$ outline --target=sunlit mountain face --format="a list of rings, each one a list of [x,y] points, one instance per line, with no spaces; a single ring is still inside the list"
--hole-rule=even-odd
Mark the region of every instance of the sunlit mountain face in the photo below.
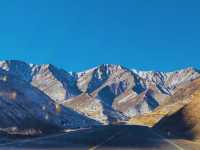
[[[198,148],[195,142],[200,138],[199,123],[199,105],[200,73],[198,69],[192,68],[188,68],[172,72],[141,71],[127,68],[119,65],[105,64],[80,72],[68,72],[50,64],[37,65],[14,60],[9,61],[0,61],[0,149],[7,147],[22,148],[26,147],[31,148],[42,148],[45,150],[49,148],[66,148],[70,149],[76,147],[83,149],[98,149],[99,146],[106,149],[117,148],[125,149],[131,147],[131,148],[142,149],[146,148],[151,149],[176,149],[181,147],[188,148]]]
[[[115,124],[121,122],[130,122],[129,119],[152,113],[157,109],[164,106],[169,102],[169,98],[179,89],[190,83],[194,80],[198,78],[200,74],[198,70],[194,68],[187,68],[182,70],[171,72],[140,71],[133,69],[129,69],[119,65],[105,64],[96,67],[82,72],[77,72],[71,73],[49,64],[41,65],[28,64],[21,61],[1,61],[0,64],[0,83],[1,119],[1,128],[5,128],[14,127],[23,129],[26,128],[48,129],[52,126],[56,129],[84,127],[86,126]]]

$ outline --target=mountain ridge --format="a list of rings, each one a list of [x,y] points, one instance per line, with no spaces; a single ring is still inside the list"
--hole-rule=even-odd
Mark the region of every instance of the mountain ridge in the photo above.
[[[173,95],[176,91],[178,89],[200,76],[199,70],[191,67],[177,71],[170,72],[138,71],[124,67],[120,65],[108,64],[103,64],[85,71],[79,72],[68,72],[53,65],[49,64],[44,64],[40,65],[34,64],[29,64],[22,61],[14,60],[9,60],[5,61],[0,61],[0,69],[4,71],[8,74],[13,75],[41,91],[57,104],[79,113],[88,118],[103,124],[111,124],[117,122],[124,121],[132,117],[145,114],[151,112],[159,106],[164,104],[167,98]]]
[[[13,62],[20,64],[18,63],[23,63],[30,66],[30,67],[37,66],[50,66],[55,67],[61,70],[65,70],[63,71],[67,72],[72,75],[75,74],[79,74],[89,71],[93,70],[103,65],[107,66],[111,65],[109,66],[122,66],[120,67],[125,68],[131,70],[136,73],[142,72],[149,73],[154,72],[167,73],[171,73],[178,72],[182,70],[187,70],[187,69],[199,71],[198,72],[200,71],[197,67],[190,66],[182,68],[176,69],[169,71],[150,70],[148,69],[149,70],[141,69],[136,69],[131,67],[131,68],[123,66],[124,65],[116,64],[111,64],[113,63],[109,64],[110,63],[100,64],[93,67],[87,68],[83,70],[78,71],[66,70],[66,68],[61,67],[57,67],[56,65],[49,63],[33,63],[26,61],[19,60],[15,59],[7,59],[5,60],[1,59],[0,62],[0,64],[7,62],[11,62],[15,63]]]

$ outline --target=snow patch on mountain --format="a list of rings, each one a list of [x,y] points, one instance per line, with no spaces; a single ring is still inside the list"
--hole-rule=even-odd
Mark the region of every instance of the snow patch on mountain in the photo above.
[[[163,104],[166,98],[172,95],[176,90],[176,89],[189,82],[199,77],[200,77],[200,74],[198,70],[194,68],[188,68],[172,72],[144,71],[140,71],[133,69],[129,69],[119,65],[109,64],[104,64],[82,72],[67,72],[52,65],[48,64],[37,65],[35,64],[28,64],[21,61],[11,60],[9,61],[0,61],[0,69],[22,81],[32,86],[45,95],[49,96],[55,104],[63,104],[77,112],[101,122],[108,122],[109,118],[111,118],[111,114],[115,115],[114,119],[119,120],[123,118],[120,113],[129,117],[150,112],[158,106]],[[83,106],[76,109],[77,104]],[[88,95],[86,100],[84,99],[84,95]],[[150,94],[146,91],[151,91]],[[6,80],[3,76],[2,79]]]

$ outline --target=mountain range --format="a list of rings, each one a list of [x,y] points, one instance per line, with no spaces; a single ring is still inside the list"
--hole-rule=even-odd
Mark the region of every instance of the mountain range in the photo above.
[[[37,65],[15,60],[9,60],[7,61],[0,61],[0,122],[1,120],[0,128],[12,128],[20,129],[33,128],[44,131],[48,129],[56,129],[75,128],[86,127],[96,125],[104,125],[121,123],[136,124],[139,122],[136,118],[140,118],[140,119],[146,115],[150,115],[159,110],[164,109],[170,110],[173,107],[169,105],[178,104],[177,111],[183,107],[189,100],[182,99],[184,93],[183,89],[200,77],[200,71],[192,67],[172,72],[142,71],[131,69],[118,65],[108,64],[104,64],[82,72],[68,72],[62,69],[60,69],[50,64]],[[156,123],[164,118],[162,114],[155,122]],[[178,92],[179,96],[174,97]]]

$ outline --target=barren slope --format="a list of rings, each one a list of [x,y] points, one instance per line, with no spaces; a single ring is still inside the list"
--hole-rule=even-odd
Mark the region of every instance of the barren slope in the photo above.
[[[176,112],[173,113],[163,118],[159,123],[155,125],[155,128],[165,132],[170,132],[172,135],[177,136],[185,137],[189,138],[196,139],[200,138],[200,79],[196,79],[198,80],[195,80],[184,89],[181,89],[182,93],[185,97],[180,98],[183,99],[189,99],[189,103]],[[188,96],[187,93],[190,93]],[[179,93],[180,95],[180,90]]]

